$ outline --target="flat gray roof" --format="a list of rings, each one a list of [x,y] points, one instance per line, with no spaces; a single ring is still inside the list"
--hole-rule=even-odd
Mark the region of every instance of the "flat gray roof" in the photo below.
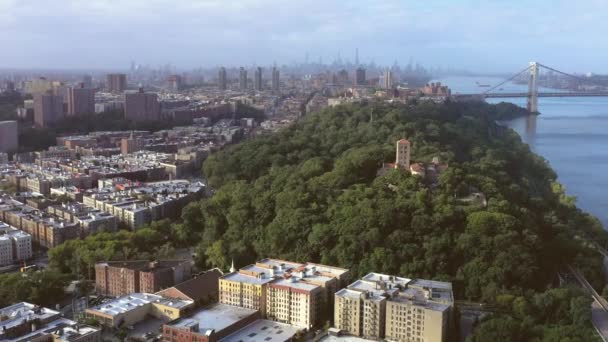
[[[366,342],[373,341],[375,340],[370,340],[358,337],[352,336],[342,335],[344,336],[334,336],[328,335],[318,340],[321,342]]]
[[[198,330],[200,334],[205,334],[206,331],[214,330],[217,332],[222,330],[231,325],[256,313],[257,310],[250,309],[218,303],[204,308],[196,312],[192,316],[185,318],[181,318],[166,325],[176,328],[185,328],[198,325]]]
[[[227,274],[219,279],[223,279],[231,281],[247,283],[258,285],[264,284],[272,281],[274,279],[266,275],[266,277],[264,278],[259,278],[252,276],[242,274],[237,271],[233,273]]]
[[[259,319],[240,330],[218,341],[221,342],[280,342],[287,341],[293,337],[301,328],[286,324],[263,319]]]

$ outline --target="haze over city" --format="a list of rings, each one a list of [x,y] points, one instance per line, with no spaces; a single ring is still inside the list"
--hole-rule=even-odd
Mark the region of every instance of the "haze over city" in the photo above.
[[[144,0],[121,1],[99,0],[84,1],[74,0],[50,1],[20,0],[0,0],[0,46],[4,47],[0,68],[81,69],[126,69],[131,60],[154,67],[170,63],[180,69],[220,66],[259,65],[303,63],[307,52],[312,63],[320,59],[329,64],[340,55],[344,61],[353,61],[355,48],[359,48],[361,61],[389,65],[396,61],[403,65],[412,58],[429,66],[458,68],[479,71],[495,71],[510,72],[518,70],[532,59],[573,72],[605,72],[608,50],[603,43],[608,26],[605,16],[608,11],[608,4],[603,0],[575,1],[410,1],[396,0],[374,1],[312,1],[248,0],[233,1],[215,0],[194,1]]]

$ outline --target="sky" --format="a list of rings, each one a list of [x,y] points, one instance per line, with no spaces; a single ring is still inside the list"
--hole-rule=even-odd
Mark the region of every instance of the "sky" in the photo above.
[[[361,61],[388,65],[396,61],[404,66],[411,58],[427,66],[451,67],[470,70],[507,72],[520,70],[533,60],[569,72],[608,72],[608,0],[478,0],[197,0],[0,0],[0,68],[81,69],[127,69],[132,61],[154,67],[168,63],[182,70],[203,67],[302,63],[307,53],[310,61],[332,62],[340,54],[343,60],[353,60],[357,47]]]

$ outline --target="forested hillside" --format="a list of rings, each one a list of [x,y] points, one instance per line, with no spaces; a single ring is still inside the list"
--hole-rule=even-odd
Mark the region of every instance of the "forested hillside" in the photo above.
[[[480,322],[472,341],[562,340],[589,341],[594,333],[590,322],[589,299],[575,288],[558,288],[557,273],[569,264],[580,268],[598,290],[604,286],[601,258],[589,241],[608,242],[606,234],[597,221],[580,212],[556,181],[556,176],[543,159],[533,154],[514,132],[496,125],[495,121],[520,114],[522,110],[509,104],[491,105],[480,103],[421,103],[416,105],[380,104],[340,106],[312,114],[281,132],[256,138],[227,148],[205,161],[203,173],[215,191],[212,197],[190,205],[182,212],[182,221],[171,225],[156,224],[128,236],[105,234],[67,243],[50,251],[51,266],[64,272],[90,270],[95,260],[155,252],[148,247],[167,243],[166,248],[197,245],[198,264],[202,267],[229,267],[232,259],[238,268],[263,257],[316,262],[351,268],[354,278],[373,271],[405,276],[452,281],[458,299],[488,302],[498,308],[498,313]],[[394,162],[394,144],[400,138],[406,138],[412,143],[412,161],[428,162],[436,156],[449,165],[435,185],[404,171],[392,170],[379,178],[375,175],[382,162]],[[483,193],[488,204],[466,200],[473,193]]]
[[[375,105],[338,107],[314,114],[285,131],[231,147],[210,157],[204,165],[204,174],[217,191],[211,199],[190,207],[184,216],[184,223],[200,240],[201,263],[226,267],[233,257],[238,266],[266,256],[302,261],[309,260],[350,268],[357,277],[371,271],[407,276],[453,281],[458,298],[496,303],[511,314],[485,322],[478,331],[478,340],[544,338],[569,334],[585,341],[590,335],[588,300],[575,290],[546,290],[557,282],[556,273],[568,263],[583,266],[598,288],[604,286],[600,256],[580,242],[579,237],[606,238],[598,223],[579,212],[555,181],[556,176],[543,159],[532,153],[514,132],[496,126],[495,120],[519,114],[521,109],[507,104],[495,106],[479,103],[437,105],[429,102],[416,105]],[[406,172],[394,170],[381,177],[375,175],[382,161],[394,161],[394,142],[406,137],[412,144],[412,160],[426,162],[437,156],[450,165],[434,188]],[[487,199],[487,207],[463,201],[472,192],[482,192]],[[497,329],[507,336],[493,336]]]

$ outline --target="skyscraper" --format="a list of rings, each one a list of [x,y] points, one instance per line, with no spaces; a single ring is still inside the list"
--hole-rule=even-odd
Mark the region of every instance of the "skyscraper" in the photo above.
[[[387,89],[392,89],[393,85],[393,80],[392,71],[388,68],[387,68],[384,74],[384,88]]]
[[[160,106],[157,94],[153,93],[145,93],[141,87],[138,92],[130,93],[125,93],[125,118],[136,121],[156,120],[160,120]]]
[[[272,91],[277,92],[279,91],[280,87],[280,73],[276,66],[272,68],[272,83],[271,88],[272,86]]]
[[[359,64],[359,52],[358,48],[356,48],[355,53],[355,65],[358,66],[359,66],[360,62]]]
[[[338,84],[343,85],[347,85],[349,82],[349,76],[348,72],[344,69],[343,69],[338,72],[337,77]]]
[[[218,74],[218,86],[220,90],[226,90],[227,88],[227,80],[226,71],[225,67],[220,67]]]
[[[356,69],[355,85],[360,86],[362,86],[366,84],[366,70],[362,67],[360,67]]]
[[[108,74],[107,77],[107,82],[106,87],[108,92],[117,93],[122,93],[127,87],[126,74]]]
[[[46,93],[39,93],[34,95],[34,119],[36,127],[46,127],[50,124],[62,118],[63,118],[63,100],[62,96],[53,95],[50,91]]]
[[[67,91],[67,112],[68,116],[74,116],[78,115],[91,114],[95,112],[95,90],[90,88],[86,88],[82,82],[78,87],[69,87]]]
[[[248,86],[247,71],[244,67],[240,67],[239,78],[239,89],[242,90],[246,90]]]
[[[181,75],[174,74],[169,76],[168,79],[169,88],[174,91],[179,91],[182,87],[183,80],[182,79]]]
[[[84,75],[83,78],[83,83],[85,88],[93,88],[93,80],[91,75]]]
[[[262,76],[262,69],[261,67],[257,67],[255,71],[254,88],[257,91],[261,91],[262,89],[262,81],[263,83]]]

